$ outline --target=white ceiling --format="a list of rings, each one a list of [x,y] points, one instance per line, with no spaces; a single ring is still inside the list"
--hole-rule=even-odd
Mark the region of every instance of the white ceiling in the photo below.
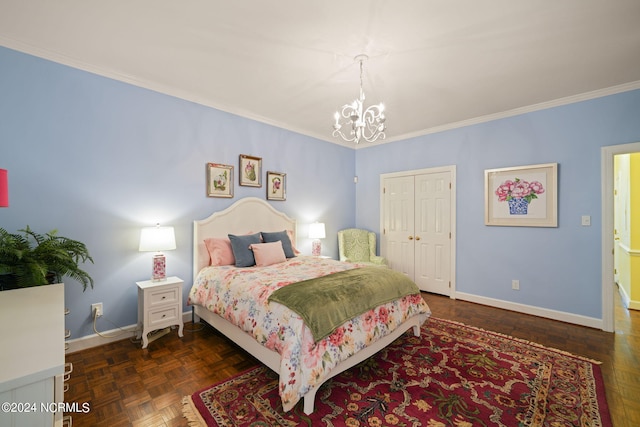
[[[387,142],[569,102],[640,88],[640,0],[405,0],[383,1],[349,0],[54,0],[0,0],[0,45],[284,128],[320,139],[342,143],[331,136],[334,111],[359,95],[359,68],[353,57],[364,52],[371,58],[365,63],[364,89],[368,104],[385,102],[387,121]]]

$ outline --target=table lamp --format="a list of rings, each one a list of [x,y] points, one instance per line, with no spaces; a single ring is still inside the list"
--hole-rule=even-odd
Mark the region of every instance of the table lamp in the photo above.
[[[166,260],[164,254],[160,251],[168,250],[172,250],[176,249],[175,235],[173,227],[162,227],[158,224],[154,227],[146,227],[141,229],[140,238],[139,251],[153,251],[157,252],[153,258],[152,281],[161,281],[166,279]]]

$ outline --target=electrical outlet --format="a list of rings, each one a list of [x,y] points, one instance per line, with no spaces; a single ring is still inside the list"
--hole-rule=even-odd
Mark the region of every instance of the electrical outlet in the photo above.
[[[518,290],[520,289],[519,280],[512,280],[512,289],[514,290]]]
[[[95,303],[91,305],[91,310],[92,316],[101,317],[103,314],[103,304],[101,303]]]

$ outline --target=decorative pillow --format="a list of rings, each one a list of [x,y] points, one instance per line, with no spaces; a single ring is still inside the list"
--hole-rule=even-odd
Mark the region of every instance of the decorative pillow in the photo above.
[[[293,230],[286,230],[288,236],[291,242],[292,247],[293,251],[296,256],[300,254],[302,252],[298,250],[295,245],[293,235]]]
[[[235,260],[230,241],[228,238],[206,238],[204,242],[210,257],[210,266],[235,265]]]
[[[279,232],[262,232],[262,237],[264,242],[267,243],[281,241],[283,250],[285,254],[286,258],[291,258],[296,256],[292,245],[291,240],[287,231],[283,231]]]
[[[247,235],[235,235],[229,234],[228,237],[229,237],[235,261],[235,267],[249,267],[255,265],[255,260],[252,249],[249,247],[253,244],[261,243],[261,236],[259,232],[255,234]]]
[[[287,261],[281,240],[276,242],[253,244],[250,246],[254,255],[256,265],[260,267]]]

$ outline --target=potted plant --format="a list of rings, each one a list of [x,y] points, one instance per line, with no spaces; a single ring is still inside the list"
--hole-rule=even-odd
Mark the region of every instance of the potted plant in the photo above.
[[[29,287],[62,282],[62,278],[66,276],[73,278],[83,285],[83,292],[89,286],[93,287],[93,280],[90,275],[79,267],[79,263],[94,262],[85,244],[69,238],[58,236],[57,230],[53,230],[43,235],[35,232],[28,226],[17,233],[10,233],[0,227],[0,285],[3,289]]]

